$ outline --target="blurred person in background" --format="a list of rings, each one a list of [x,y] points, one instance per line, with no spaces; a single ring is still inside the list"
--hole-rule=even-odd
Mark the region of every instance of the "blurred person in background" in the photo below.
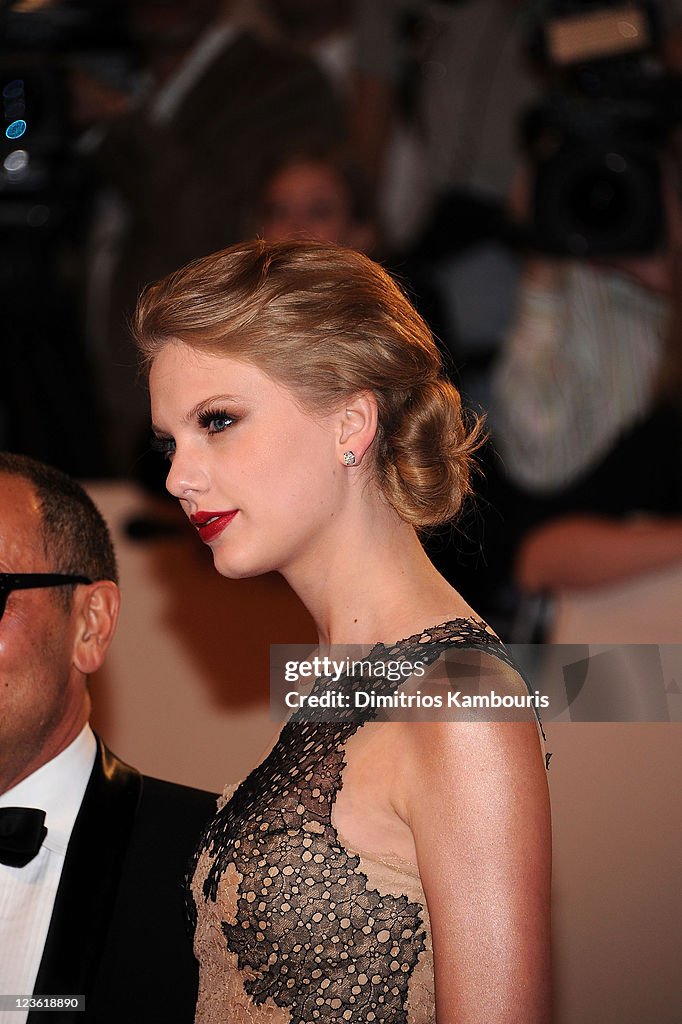
[[[424,310],[437,333],[441,335],[460,366],[467,364],[473,376],[484,370],[511,320],[518,277],[517,263],[507,237],[505,203],[517,161],[517,124],[523,110],[539,93],[525,55],[530,6],[513,0],[463,0],[457,3],[426,0],[371,0],[357,6],[358,44],[357,90],[353,123],[358,155],[382,196],[391,158],[388,145],[397,121],[414,125],[422,162],[398,203],[390,202],[386,235],[407,257],[406,273],[423,299]]]
[[[175,0],[131,0],[132,33],[140,54],[143,73],[137,93],[129,97],[127,113],[110,116],[94,150],[103,183],[108,187],[108,204],[95,231],[91,266],[89,320],[117,471],[131,472],[144,422],[145,396],[136,384],[135,357],[126,323],[140,288],[173,267],[239,239],[246,210],[253,205],[255,187],[267,167],[290,150],[337,142],[343,131],[342,111],[323,75],[307,57],[267,41],[252,28],[248,5],[210,0],[191,5]]]
[[[626,22],[633,10],[652,7],[662,55],[669,67],[679,66],[682,9],[676,0],[654,0],[653,4],[551,0],[368,0],[357,6],[358,60],[357,89],[353,121],[356,152],[380,191],[390,159],[387,146],[395,120],[406,119],[417,126],[422,145],[424,179],[415,183],[397,207],[397,224],[410,220],[410,209],[419,208],[419,216],[400,246],[406,257],[406,274],[423,297],[421,307],[450,350],[459,369],[464,394],[486,409],[490,400],[490,369],[501,342],[513,325],[520,279],[519,232],[508,216],[507,201],[522,159],[522,126],[530,109],[542,102],[557,76],[538,55],[536,43],[551,21],[583,14],[623,9]],[[598,95],[599,81],[588,86]],[[390,243],[393,228],[385,226]]]
[[[649,254],[577,261],[536,256],[526,262],[517,321],[501,353],[494,380],[494,398],[490,419],[498,455],[489,468],[494,501],[505,520],[499,527],[510,557],[509,569],[525,592],[546,592],[611,583],[682,560],[682,345],[680,304],[682,221],[675,168],[668,156],[665,178],[666,239],[664,247]]]
[[[292,148],[338,141],[344,120],[334,90],[314,63],[282,38],[276,43],[267,16],[248,0],[199,0],[191,5],[174,0],[95,0],[57,0],[49,4],[24,4],[11,0],[0,11],[0,63],[5,121],[0,172],[0,205],[6,250],[0,284],[5,300],[6,328],[0,354],[0,440],[87,477],[132,471],[143,400],[135,401],[135,370],[125,324],[140,286],[175,265],[238,239],[245,211],[266,168]],[[29,410],[37,403],[51,419],[52,430],[40,432]]]
[[[368,187],[360,171],[347,161],[330,153],[311,153],[292,156],[274,167],[265,180],[257,205],[258,234],[273,241],[300,237],[325,241],[371,253],[377,246],[376,232],[370,206],[371,199]]]
[[[526,224],[533,249],[527,254],[515,326],[505,341],[495,373],[490,423],[499,457],[488,460],[489,495],[503,521],[489,524],[489,562],[505,563],[525,591],[551,591],[613,583],[678,561],[682,555],[678,517],[682,512],[682,436],[679,399],[682,376],[679,293],[682,234],[678,158],[680,78],[674,42],[680,37],[670,5],[660,4],[669,21],[657,22],[646,5],[599,9],[601,31],[598,48],[588,31],[597,15],[579,10],[568,22],[555,21],[546,36],[545,67],[554,89],[526,122],[529,162],[519,176],[513,196],[513,212]],[[625,45],[615,22],[618,17],[631,24]]]
[[[679,13],[672,4],[660,4],[658,22],[647,5],[591,4],[550,2],[533,36],[532,52],[543,94],[525,113],[522,124],[525,156],[511,190],[508,210],[526,250],[516,312],[503,341],[492,392],[488,396],[493,442],[483,453],[485,481],[471,541],[437,537],[431,543],[438,566],[507,634],[514,621],[520,595],[513,580],[516,557],[524,586],[560,584],[559,562],[576,585],[582,563],[585,582],[607,581],[615,571],[625,575],[651,560],[651,567],[661,564],[662,534],[628,558],[617,555],[621,526],[597,522],[595,532],[602,540],[614,534],[614,556],[589,543],[586,515],[626,518],[638,512],[669,517],[680,513],[679,421],[673,396],[679,368],[672,303],[680,239],[677,173],[674,164],[679,83],[665,73],[677,70],[674,42],[679,36]],[[583,558],[571,545],[562,546],[556,529],[530,560],[518,552],[523,537],[541,522],[579,513],[587,548]],[[534,556],[556,542],[554,567],[541,572]],[[624,19],[632,31],[622,34],[619,26]],[[670,555],[677,549],[669,531]],[[634,467],[639,486],[631,486]]]

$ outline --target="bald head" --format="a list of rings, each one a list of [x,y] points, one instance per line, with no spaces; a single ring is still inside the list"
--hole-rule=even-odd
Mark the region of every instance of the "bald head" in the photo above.
[[[6,576],[3,582],[9,591],[0,624],[0,793],[6,791],[57,755],[78,735],[89,718],[90,704],[86,679],[102,665],[114,631],[119,605],[119,592],[115,581],[99,577],[93,583],[11,590],[11,579]],[[66,529],[56,543],[59,522],[67,523],[76,514],[73,507],[67,515],[61,507],[62,500],[44,479],[39,486],[15,469],[9,470],[7,456],[0,457],[0,574],[73,573],[94,578],[84,569],[87,565],[95,566],[90,553],[79,563],[74,532]],[[81,525],[83,537],[91,527]]]

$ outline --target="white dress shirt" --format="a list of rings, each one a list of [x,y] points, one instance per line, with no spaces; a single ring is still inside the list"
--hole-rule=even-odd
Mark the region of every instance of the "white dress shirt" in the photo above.
[[[32,995],[49,927],[56,895],[72,830],[90,777],[96,754],[96,739],[87,724],[76,739],[56,757],[0,796],[0,807],[16,806],[40,808],[46,812],[47,835],[37,856],[24,867],[18,868],[0,864],[0,994]],[[25,1024],[28,1011],[0,1011],[0,1024]],[[53,995],[72,995],[78,993],[49,993]]]

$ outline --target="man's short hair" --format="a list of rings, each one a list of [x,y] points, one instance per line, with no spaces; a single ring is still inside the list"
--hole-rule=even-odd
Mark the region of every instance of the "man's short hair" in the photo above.
[[[40,503],[42,541],[45,555],[53,572],[88,576],[92,581],[111,580],[118,583],[118,572],[112,540],[105,520],[85,490],[73,479],[61,471],[24,455],[0,451],[0,473],[22,478],[32,486]],[[69,587],[59,589],[70,598],[72,591]]]

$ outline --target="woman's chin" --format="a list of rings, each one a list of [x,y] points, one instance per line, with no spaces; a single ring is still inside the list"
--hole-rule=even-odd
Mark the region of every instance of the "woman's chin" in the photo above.
[[[218,551],[216,549],[213,553],[215,568],[219,574],[228,579],[244,579],[251,578],[263,575],[273,571],[273,567],[266,565],[259,565],[256,561],[242,560],[233,557],[227,558]]]

